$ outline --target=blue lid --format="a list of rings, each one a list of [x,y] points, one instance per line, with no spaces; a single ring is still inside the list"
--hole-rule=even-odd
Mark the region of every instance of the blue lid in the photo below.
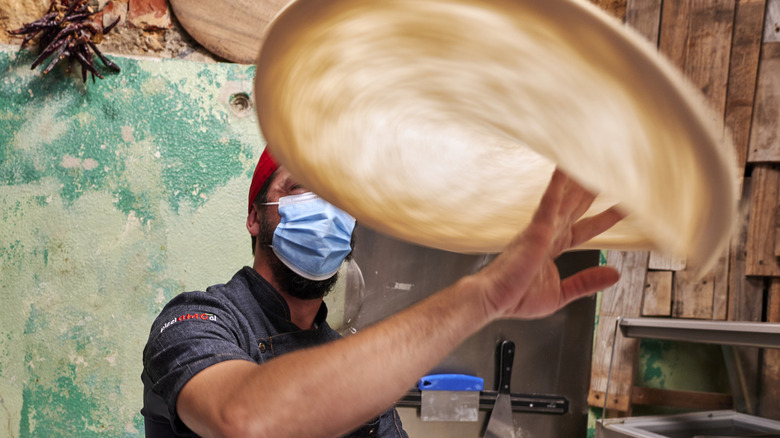
[[[424,376],[418,381],[418,388],[421,390],[458,391],[482,391],[484,386],[484,380],[479,377],[461,374],[436,374]]]

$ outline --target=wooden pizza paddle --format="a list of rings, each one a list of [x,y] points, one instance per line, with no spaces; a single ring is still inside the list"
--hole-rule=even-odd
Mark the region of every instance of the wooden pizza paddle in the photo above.
[[[170,0],[174,14],[188,34],[213,54],[230,61],[243,64],[251,64],[256,62],[266,28],[274,17],[291,0]]]

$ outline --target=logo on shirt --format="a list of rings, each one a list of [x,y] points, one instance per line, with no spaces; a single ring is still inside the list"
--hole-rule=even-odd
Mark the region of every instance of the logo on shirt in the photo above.
[[[177,322],[191,319],[207,321],[216,321],[217,319],[216,315],[209,313],[195,313],[193,314],[187,313],[171,320],[165,323],[161,328],[160,333],[161,333],[166,329]]]

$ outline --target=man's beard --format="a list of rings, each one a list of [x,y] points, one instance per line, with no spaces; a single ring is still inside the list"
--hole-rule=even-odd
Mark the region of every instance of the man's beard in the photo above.
[[[271,247],[274,229],[264,216],[261,222],[260,232],[257,237],[260,242],[261,251],[266,252],[270,268],[281,289],[288,294],[296,298],[304,300],[321,299],[327,295],[334,287],[338,278],[338,272],[328,279],[322,280],[310,280],[301,276],[293,271],[282,262],[279,259],[273,252]]]

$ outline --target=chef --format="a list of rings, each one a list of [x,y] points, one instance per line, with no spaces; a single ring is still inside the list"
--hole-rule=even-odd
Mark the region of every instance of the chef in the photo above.
[[[465,339],[489,323],[500,318],[537,318],[547,316],[574,300],[594,293],[618,281],[618,271],[606,266],[590,268],[562,280],[553,261],[558,255],[609,229],[623,217],[615,208],[593,216],[581,218],[595,197],[558,170],[554,173],[531,222],[490,265],[474,275],[469,275],[411,307],[349,337],[342,338],[326,323],[327,309],[322,298],[333,287],[341,261],[350,256],[354,219],[301,186],[284,166],[278,165],[266,148],[256,167],[250,188],[246,226],[252,238],[254,266],[241,268],[227,283],[178,295],[164,308],[152,326],[143,355],[144,414],[147,437],[175,436],[300,438],[305,437],[406,437],[393,403]]]

